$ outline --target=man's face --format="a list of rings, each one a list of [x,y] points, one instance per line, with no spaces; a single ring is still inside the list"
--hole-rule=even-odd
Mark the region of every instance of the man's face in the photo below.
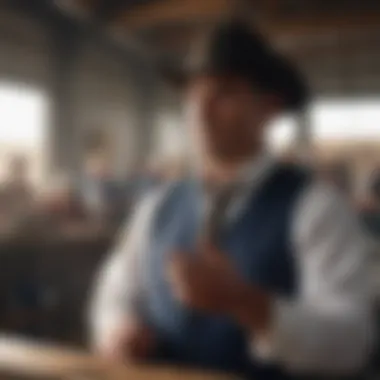
[[[241,79],[232,77],[205,76],[194,79],[189,86],[186,99],[187,113],[191,134],[195,140],[197,149],[220,160],[238,160],[252,154],[257,147],[261,145],[263,137],[263,128],[271,114],[271,105],[268,96],[253,90],[249,83]]]

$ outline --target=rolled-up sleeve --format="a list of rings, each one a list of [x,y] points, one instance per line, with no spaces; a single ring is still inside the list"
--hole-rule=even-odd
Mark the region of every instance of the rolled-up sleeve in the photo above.
[[[295,211],[293,237],[294,253],[300,278],[300,287],[298,297],[293,300],[274,300],[273,327],[264,336],[256,337],[253,343],[254,354],[264,359],[278,362],[288,369],[297,372],[336,374],[352,373],[364,366],[369,356],[373,341],[374,330],[370,273],[371,246],[362,232],[356,217],[346,201],[332,188],[320,183],[315,183],[303,194]]]
[[[143,296],[143,282],[141,276],[141,268],[142,256],[148,236],[150,223],[154,209],[162,193],[158,191],[146,196],[136,208],[135,212],[127,226],[122,232],[117,246],[102,266],[95,281],[94,291],[90,302],[89,315],[90,335],[91,343],[95,348],[104,345],[118,327],[125,321],[128,316],[137,316],[140,302]]]

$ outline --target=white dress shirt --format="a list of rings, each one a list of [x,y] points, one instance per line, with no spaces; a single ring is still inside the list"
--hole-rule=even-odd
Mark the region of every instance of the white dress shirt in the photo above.
[[[298,200],[293,214],[291,236],[296,263],[300,276],[300,287],[298,297],[291,301],[279,298],[274,300],[274,318],[271,330],[264,336],[255,336],[252,340],[252,355],[264,361],[274,361],[290,371],[337,374],[350,373],[360,368],[367,360],[373,342],[374,330],[370,276],[369,245],[359,226],[356,217],[346,201],[334,188],[316,180],[304,189]],[[106,345],[114,329],[131,313],[135,313],[143,293],[143,281],[140,266],[144,265],[143,254],[152,218],[156,208],[166,194],[168,189],[161,189],[148,197],[137,209],[134,217],[127,230],[123,232],[119,246],[106,262],[99,276],[90,312],[93,339],[96,346]],[[244,192],[239,194],[230,206],[226,219],[227,223],[243,209],[248,195],[258,187],[274,166],[274,160],[265,157],[242,169],[240,177],[246,184]]]

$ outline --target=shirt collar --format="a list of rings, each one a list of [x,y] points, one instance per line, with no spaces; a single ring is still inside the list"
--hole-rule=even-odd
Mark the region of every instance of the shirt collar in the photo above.
[[[273,156],[268,153],[264,153],[254,158],[248,159],[246,163],[242,164],[236,176],[232,181],[225,184],[226,185],[235,185],[241,190],[246,191],[250,191],[254,187],[258,186],[266,177],[270,173],[275,161]],[[221,189],[225,185],[221,184],[203,183],[206,193],[211,194]]]
[[[264,153],[259,156],[252,159],[243,164],[235,180],[237,183],[241,183],[243,187],[253,185],[262,181],[271,170],[274,165],[274,157],[268,153]]]

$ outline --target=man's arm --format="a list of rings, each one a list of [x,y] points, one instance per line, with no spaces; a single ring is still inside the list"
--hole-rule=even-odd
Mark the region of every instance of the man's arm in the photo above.
[[[294,248],[300,275],[300,291],[299,298],[293,302],[282,300],[275,301],[272,310],[272,320],[270,329],[258,337],[254,346],[255,353],[267,359],[281,363],[290,370],[317,373],[351,373],[361,367],[368,358],[374,334],[372,302],[370,283],[370,272],[369,245],[362,233],[354,213],[337,192],[323,184],[313,184],[303,196],[295,214],[294,233]]]
[[[156,205],[161,197],[162,191],[158,191],[146,196],[137,207],[126,229],[122,232],[120,241],[113,253],[106,259],[96,279],[94,293],[91,301],[89,318],[92,343],[94,348],[102,351],[114,343],[116,337],[130,321],[139,321],[139,306],[143,293],[143,285],[141,279],[141,264],[144,247],[148,238],[150,221]]]

